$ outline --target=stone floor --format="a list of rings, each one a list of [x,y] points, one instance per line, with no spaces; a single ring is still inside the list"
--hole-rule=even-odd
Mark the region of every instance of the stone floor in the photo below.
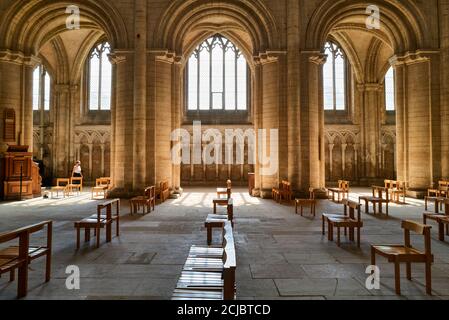
[[[381,277],[381,289],[369,291],[365,288],[366,268],[370,263],[370,243],[402,243],[403,235],[400,226],[401,219],[421,220],[423,201],[408,199],[408,205],[390,205],[390,219],[363,214],[365,226],[362,232],[362,246],[360,250],[345,241],[340,249],[321,235],[320,215],[315,218],[295,216],[293,207],[277,204],[270,200],[252,198],[242,189],[234,192],[236,221],[235,230],[238,257],[237,280],[237,294],[240,299],[449,299],[449,243],[438,242],[435,225],[432,231],[432,248],[436,258],[433,267],[433,297],[425,296],[423,266],[415,265],[413,269],[413,282],[402,279],[403,296],[399,297],[394,294],[393,266],[380,259]],[[54,220],[54,243],[52,280],[44,285],[43,261],[35,261],[31,266],[28,299],[169,299],[174,288],[191,245],[205,245],[206,235],[203,225],[206,215],[211,212],[211,200],[214,196],[213,190],[197,189],[187,189],[180,199],[169,201],[157,207],[156,212],[146,216],[129,216],[128,201],[122,201],[122,235],[108,244],[103,243],[99,249],[95,249],[93,240],[90,246],[84,245],[81,250],[75,252],[75,232],[73,222],[95,212],[97,201],[90,200],[88,193],[69,199],[35,199],[26,201],[0,204],[0,232],[49,219]],[[81,290],[70,291],[65,287],[66,277],[65,271],[68,264],[80,267],[81,277]],[[15,299],[17,282],[9,283],[5,274],[0,280],[0,299]],[[342,206],[322,199],[316,212],[342,212]],[[368,189],[355,189],[351,195],[351,199],[357,199],[359,195],[369,193]],[[422,246],[422,239],[414,236],[416,246]],[[37,234],[32,240],[38,244],[42,234]],[[219,241],[219,234],[215,234],[215,240]]]

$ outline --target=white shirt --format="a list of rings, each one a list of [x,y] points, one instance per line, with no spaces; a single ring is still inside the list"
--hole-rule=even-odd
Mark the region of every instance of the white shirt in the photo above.
[[[80,165],[79,165],[75,165],[74,169],[74,173],[81,174],[81,170],[82,172],[81,167]]]

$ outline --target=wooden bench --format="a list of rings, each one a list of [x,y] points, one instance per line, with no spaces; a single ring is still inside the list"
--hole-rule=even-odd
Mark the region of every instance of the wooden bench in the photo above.
[[[315,193],[313,188],[309,188],[309,199],[295,199],[295,213],[298,214],[298,206],[300,209],[300,215],[303,216],[303,211],[304,207],[310,207],[311,214],[312,214],[314,218],[316,215],[316,198]]]
[[[80,221],[73,223],[77,233],[76,244],[77,251],[80,247],[80,233],[81,229],[84,229],[85,235],[85,242],[90,242],[90,230],[93,229],[94,231],[94,235],[96,238],[96,247],[99,248],[100,246],[100,230],[104,228],[106,231],[106,242],[111,242],[112,238],[112,223],[115,222],[116,224],[116,236],[118,237],[120,234],[119,227],[120,229],[120,199],[114,199],[98,205],[97,208],[97,213]],[[116,207],[115,214],[113,214],[113,208],[114,204]]]
[[[76,192],[78,195],[82,192],[83,188],[83,177],[71,177],[70,179],[70,183],[67,185],[66,194],[70,196],[71,195]]]
[[[70,185],[70,179],[68,178],[57,178],[56,181],[56,186],[52,186],[51,189],[51,198],[53,198],[53,193],[56,192],[56,196],[58,197],[59,196],[59,192],[62,192],[64,198],[67,194],[67,186]]]
[[[235,285],[236,255],[232,225],[230,221],[225,223],[223,233],[223,241],[222,248],[206,248],[192,247],[172,297],[173,300],[235,300],[236,296]]]
[[[227,200],[228,201],[227,206],[227,215],[223,215],[211,214],[208,215],[205,222],[205,227],[207,230],[207,244],[210,246],[212,242],[212,233],[214,228],[220,228],[222,229],[224,225],[227,221],[231,222],[232,226],[234,226],[234,221],[233,223],[234,216],[233,211],[234,213],[233,206],[233,200],[232,198]]]
[[[423,222],[426,226],[428,220],[432,220],[437,222],[439,227],[438,230],[439,236],[439,240],[444,242],[445,238],[445,225],[446,227],[446,235],[449,235],[449,199],[445,199],[443,203],[444,203],[445,210],[445,214],[434,213],[426,212],[423,215]]]
[[[361,213],[360,209],[361,205],[355,202],[345,199],[343,200],[344,210],[344,215],[331,215],[327,216],[326,220],[328,225],[328,237],[329,241],[333,241],[333,232],[335,227],[337,230],[337,246],[341,246],[341,239],[340,234],[341,228],[344,228],[345,235],[347,235],[347,230],[349,230],[349,240],[353,242],[355,241],[355,229],[357,229],[357,246],[360,247],[360,233],[363,223],[361,217]]]
[[[41,223],[26,227],[21,228],[13,231],[0,234],[0,243],[6,243],[18,239],[19,243],[18,246],[11,246],[0,250],[0,275],[6,273],[10,272],[10,281],[15,281],[15,271],[18,270],[18,299],[27,296],[28,278],[28,265],[34,260],[45,256],[46,260],[45,282],[50,281],[51,275],[52,232],[52,221],[46,221]],[[35,246],[30,245],[30,235],[38,232],[47,227],[46,245]]]
[[[130,203],[131,215],[140,211],[141,207],[143,211],[143,214],[151,213],[152,210],[155,210],[156,200],[156,189],[153,185],[144,189],[144,196],[140,196],[130,199]]]
[[[404,237],[405,241],[404,245],[371,245],[371,265],[376,265],[376,254],[384,257],[388,259],[388,262],[395,264],[395,284],[396,294],[401,295],[400,278],[400,263],[406,263],[406,273],[408,281],[412,279],[411,263],[425,263],[426,293],[430,295],[432,294],[431,276],[431,265],[434,260],[434,258],[431,252],[431,240],[430,236],[431,226],[424,225],[411,221],[402,221],[402,227],[404,230]],[[411,231],[419,235],[424,236],[424,242],[425,250],[421,251],[411,246],[410,235]]]
[[[165,180],[161,182],[159,187],[156,191],[156,195],[160,202],[161,203],[165,202],[170,196],[169,184],[168,180]]]
[[[223,196],[227,196],[228,192],[228,190],[232,190],[232,182],[231,180],[227,180],[226,185],[227,183],[227,187],[225,188],[217,188],[216,192],[217,194],[217,198],[221,198]]]
[[[98,197],[102,196],[102,200],[107,198],[107,194],[111,186],[111,178],[105,177],[100,177],[102,178],[97,178],[96,181],[95,185],[92,189],[92,199],[98,198]]]
[[[337,194],[338,200],[337,202],[340,203],[344,198],[348,199],[349,195],[349,185],[350,185],[349,181],[342,180],[338,180],[338,187],[336,188],[327,188],[327,195],[328,199],[332,199],[333,202],[335,202],[335,194]],[[332,197],[330,197],[330,194],[332,194]]]
[[[372,196],[360,196],[359,199],[359,203],[360,205],[363,200],[365,203],[365,213],[369,214],[369,203],[373,203],[373,209],[375,216],[377,213],[377,205],[379,208],[379,213],[383,213],[383,205],[385,202],[386,210],[386,214],[388,217],[389,213],[389,194],[388,190],[384,187],[376,186],[372,186]]]

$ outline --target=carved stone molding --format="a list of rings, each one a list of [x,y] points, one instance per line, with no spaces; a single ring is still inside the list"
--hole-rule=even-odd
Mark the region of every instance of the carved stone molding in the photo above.
[[[36,66],[42,62],[39,58],[33,55],[27,56],[25,55],[21,52],[15,52],[8,50],[0,50],[0,61],[3,62],[7,62],[19,65],[26,65],[32,67]]]
[[[397,55],[393,56],[389,61],[392,66],[394,67],[402,65],[410,65],[420,63],[427,62],[431,60],[432,56],[438,55],[440,53],[439,51],[431,50],[419,50],[415,52],[409,52],[404,55],[401,56]]]
[[[285,51],[265,51],[267,52],[263,52],[259,53],[259,55],[254,57],[254,60],[256,64],[264,65],[267,64],[277,62],[279,61],[279,57],[283,55],[287,55]]]

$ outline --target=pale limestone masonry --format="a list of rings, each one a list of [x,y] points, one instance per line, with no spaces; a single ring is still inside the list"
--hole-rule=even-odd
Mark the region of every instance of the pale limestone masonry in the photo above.
[[[5,151],[3,126],[4,108],[13,108],[16,112],[16,143],[31,145],[38,158],[42,156],[50,177],[66,176],[76,158],[81,158],[91,181],[99,175],[111,175],[117,194],[131,194],[140,191],[145,186],[167,178],[174,189],[197,174],[194,167],[190,172],[170,162],[170,131],[192,125],[185,118],[185,83],[184,70],[190,53],[204,38],[220,33],[232,40],[244,53],[251,71],[251,95],[249,116],[240,125],[233,123],[229,128],[279,129],[279,170],[275,176],[261,176],[259,165],[245,167],[244,171],[255,170],[256,188],[266,193],[282,179],[289,179],[296,191],[307,190],[309,186],[321,188],[340,177],[350,179],[353,184],[367,185],[393,177],[407,181],[412,189],[424,189],[440,178],[449,178],[449,0],[408,1],[278,0],[72,0],[81,10],[81,30],[66,30],[66,1],[18,0],[0,0],[0,151]],[[112,111],[107,115],[88,112],[86,101],[86,60],[91,49],[99,40],[108,40],[112,47],[113,79]],[[348,109],[342,117],[323,111],[322,66],[326,59],[322,47],[329,38],[339,43],[348,58]],[[41,129],[40,114],[32,111],[32,68],[41,62],[52,77],[51,111],[46,114]],[[396,116],[390,117],[385,113],[384,76],[390,66],[396,70]],[[380,8],[381,30],[369,30],[366,26],[366,9],[372,3]],[[228,168],[217,167],[215,179],[211,170],[199,167],[209,176],[203,182],[222,183],[223,174]]]

